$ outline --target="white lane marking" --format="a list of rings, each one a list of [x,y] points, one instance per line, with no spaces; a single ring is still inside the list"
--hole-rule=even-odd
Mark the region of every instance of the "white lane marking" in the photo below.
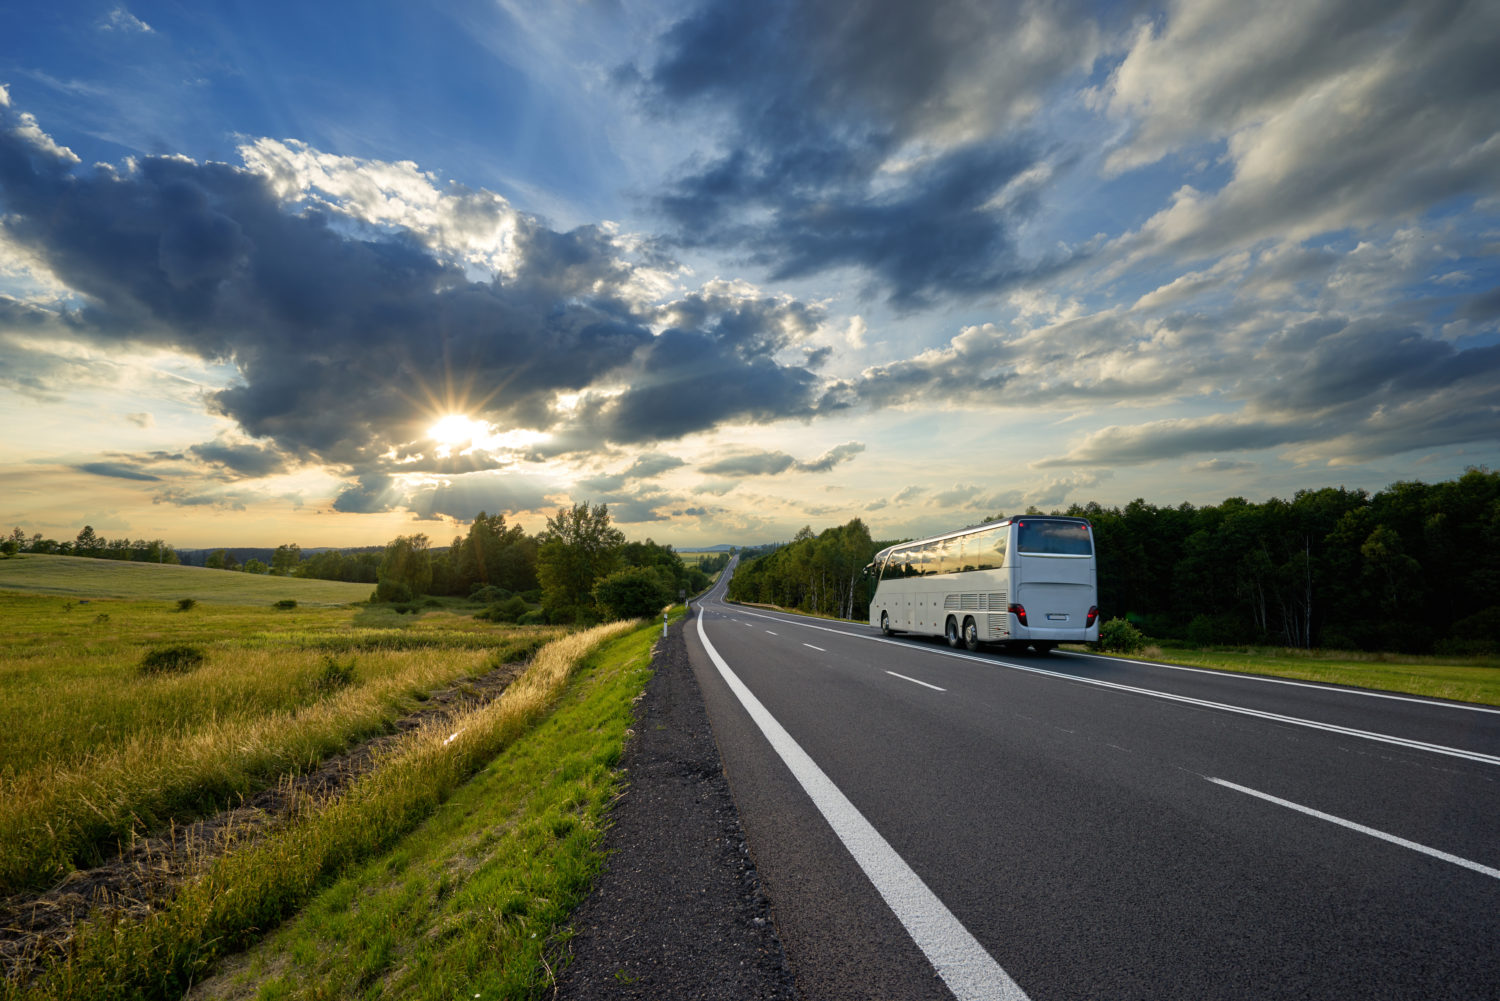
[[[802,645],[809,648],[819,652],[827,652],[824,648],[818,647],[807,643],[803,643]]]
[[[1439,708],[1459,709],[1500,715],[1500,708],[1443,701],[1436,701],[1426,698],[1289,679],[1275,678],[1224,669],[1219,670],[1161,663],[1114,656],[1109,657],[1067,650],[1055,650],[1057,655],[1073,658],[1125,663],[1185,672],[1207,674],[1223,678],[1319,689],[1331,693],[1418,703]]]
[[[1071,675],[1042,668],[935,647],[916,647],[896,640],[850,632],[788,619],[773,619],[778,622],[831,633],[850,638],[895,645],[911,651],[966,660],[1109,689],[1121,691],[1293,725],[1449,756],[1491,765],[1500,765],[1500,756],[1368,731],[1303,718],[1295,717],[1097,679]]]
[[[886,670],[886,674],[941,692],[946,692],[946,689],[892,671]]]
[[[1211,782],[1328,822],[1452,863],[1496,879],[1500,879],[1500,870],[1357,823],[1219,778],[1204,776]]]
[[[773,636],[778,636],[779,634],[773,631],[769,630],[765,630],[766,633]]]
[[[709,640],[700,615],[697,626],[699,638],[718,671],[851,855],[959,1001],[1030,1001],[1025,993],[867,820],[734,673]]]

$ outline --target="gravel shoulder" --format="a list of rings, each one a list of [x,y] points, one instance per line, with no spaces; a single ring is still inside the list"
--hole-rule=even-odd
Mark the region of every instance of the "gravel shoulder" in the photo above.
[[[673,1001],[692,999],[795,999],[794,977],[775,929],[772,909],[746,847],[745,839],[683,639],[683,622],[677,622],[656,648],[653,676],[637,705],[635,729],[622,758],[628,785],[611,812],[611,828],[606,837],[607,864],[588,899],[575,912],[571,957],[554,996],[569,1001],[604,998]]]

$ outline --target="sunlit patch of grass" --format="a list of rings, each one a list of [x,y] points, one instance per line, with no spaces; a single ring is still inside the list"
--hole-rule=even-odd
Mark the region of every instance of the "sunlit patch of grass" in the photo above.
[[[222,955],[243,948],[305,905],[319,887],[342,871],[351,871],[285,937],[287,948],[316,969],[313,978],[296,985],[268,985],[264,996],[349,996],[390,982],[392,995],[453,996],[453,984],[483,981],[510,998],[535,992],[556,927],[583,892],[596,866],[597,818],[609,799],[632,694],[643,684],[653,629],[621,622],[558,639],[546,647],[500,698],[449,723],[419,728],[344,794],[260,840],[217,858],[150,917],[125,921],[96,920],[79,928],[68,953],[27,988],[6,985],[7,998],[176,997],[198,980]],[[598,644],[634,631],[637,644],[608,670],[598,668],[564,697],[571,673]],[[418,838],[400,841],[448,801],[450,806]],[[564,707],[524,742],[521,737],[563,698]],[[417,928],[420,916],[447,922],[435,936]],[[482,785],[453,794],[487,764]],[[359,869],[360,862],[395,848],[390,855]]]
[[[1379,652],[1339,651],[1247,646],[1202,648],[1152,646],[1139,655],[1140,659],[1205,668],[1351,686],[1467,702],[1500,706],[1500,658],[1451,658]]]
[[[299,604],[342,605],[368,600],[375,585],[270,576],[193,567],[38,554],[22,554],[0,562],[0,589],[91,598],[95,597],[148,598],[174,602],[190,597],[196,602],[246,604],[268,604],[283,599],[297,599]]]

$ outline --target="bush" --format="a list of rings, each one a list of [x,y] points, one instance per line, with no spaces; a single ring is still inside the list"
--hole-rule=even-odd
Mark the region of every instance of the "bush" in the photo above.
[[[609,575],[595,585],[593,594],[597,602],[615,618],[641,618],[657,615],[665,605],[671,603],[675,595],[652,567],[632,567]]]
[[[1107,652],[1128,653],[1137,653],[1146,647],[1146,637],[1125,619],[1116,618],[1105,622],[1100,629],[1099,649]]]
[[[294,599],[282,599],[274,603],[273,607],[277,609],[286,610],[294,609],[298,607],[298,602]]]
[[[540,625],[547,624],[548,620],[546,613],[541,610],[534,610],[528,612],[520,617],[517,624],[526,625]]]
[[[323,669],[315,680],[313,687],[318,693],[329,693],[348,686],[355,680],[355,661],[352,657],[346,662],[340,662],[331,655],[324,655]]]
[[[512,592],[508,589],[493,585],[476,584],[470,591],[469,596],[470,600],[487,604],[495,604],[504,601],[512,596]]]
[[[384,578],[379,581],[372,600],[381,603],[401,603],[410,602],[413,597],[410,589],[404,582],[391,578]]]
[[[188,597],[179,599],[177,603],[177,610],[180,612],[185,612],[190,610],[195,607],[197,603],[196,599]]]
[[[206,655],[200,647],[189,645],[174,645],[149,651],[140,662],[140,671],[144,674],[185,673],[198,667],[205,661]]]
[[[518,595],[513,595],[504,601],[493,604],[485,610],[479,613],[475,617],[484,620],[498,622],[516,622],[526,615],[530,610],[525,601]]]

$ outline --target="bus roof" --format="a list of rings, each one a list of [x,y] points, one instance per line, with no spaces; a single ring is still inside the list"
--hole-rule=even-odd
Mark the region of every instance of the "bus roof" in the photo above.
[[[1022,520],[1053,521],[1090,524],[1085,518],[1069,516],[1045,515],[1016,515],[997,521],[990,522],[925,538],[909,540],[893,544],[879,551],[873,558],[872,562],[878,562],[896,549],[936,542],[968,535],[999,527],[1003,527]]]

